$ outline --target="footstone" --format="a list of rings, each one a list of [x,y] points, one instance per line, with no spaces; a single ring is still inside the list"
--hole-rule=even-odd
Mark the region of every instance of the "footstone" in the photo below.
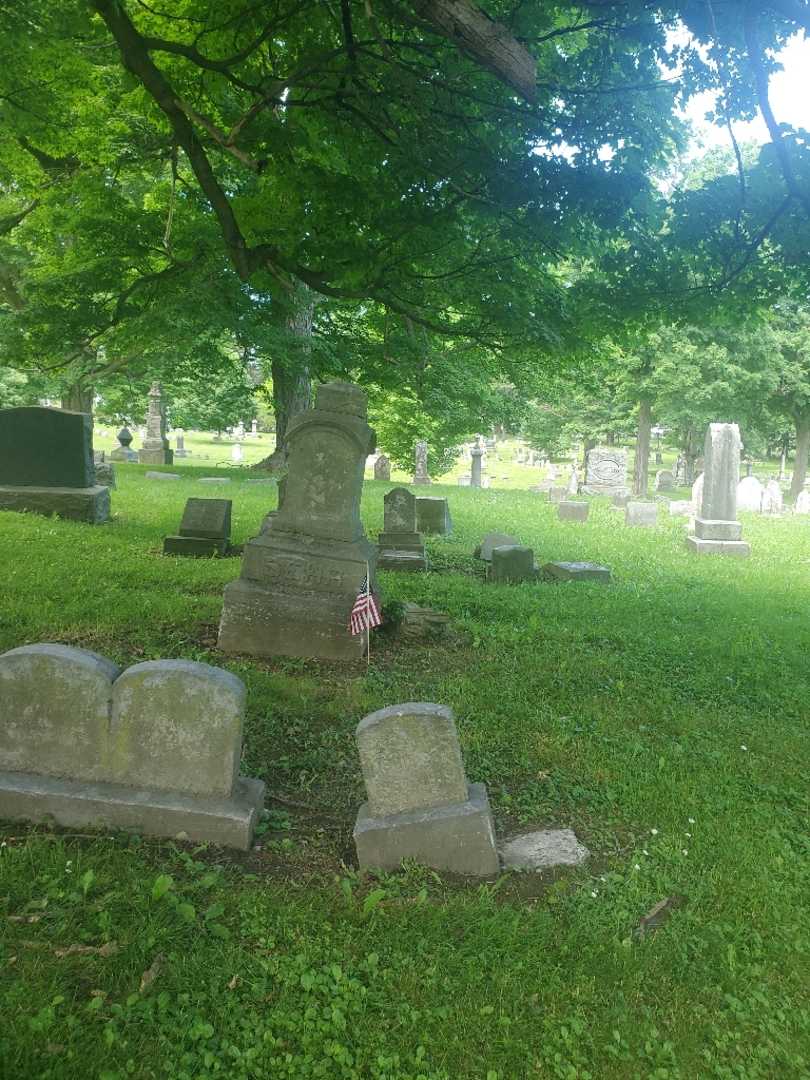
[[[269,530],[246,542],[240,579],[226,586],[218,646],[227,653],[354,659],[365,655],[366,634],[351,635],[348,619],[364,578],[369,575],[373,589],[377,550],[367,541],[359,515],[365,460],[374,447],[374,434],[366,421],[366,397],[359,388],[347,383],[332,383],[319,386],[314,407],[293,417],[286,432],[289,456],[284,498]]]
[[[446,636],[450,623],[450,616],[445,613],[436,611],[430,608],[423,607],[411,602],[405,602],[403,616],[399,628],[400,635],[404,638],[412,640],[435,640]]]
[[[697,536],[688,536],[686,541],[689,549],[697,554],[714,554],[746,557],[750,555],[750,545],[744,541],[728,541],[698,538]]]
[[[670,516],[689,516],[692,512],[692,504],[691,500],[674,500],[669,502],[668,509]]]
[[[201,477],[197,479],[199,483],[210,485],[223,485],[231,483],[231,478],[214,476],[215,477]],[[246,481],[254,483],[264,481]]]
[[[155,480],[177,480],[181,479],[180,474],[166,472],[152,471],[147,471],[145,474],[145,478]]]
[[[416,529],[421,533],[433,535],[449,535],[452,531],[452,521],[449,510],[448,499],[441,497],[416,497]]]
[[[569,521],[584,522],[588,520],[590,505],[586,502],[564,501],[559,503],[558,508],[558,519],[561,521]]]
[[[99,485],[87,488],[27,487],[0,486],[0,510],[26,511],[44,515],[55,515],[62,518],[93,524],[100,524],[109,520],[110,512],[110,491],[108,487]]]
[[[523,582],[536,580],[537,574],[537,568],[534,558],[534,553],[531,548],[520,545],[506,545],[493,548],[491,563],[489,569],[489,580],[496,583],[518,584]]]
[[[406,703],[377,711],[364,718],[357,727],[356,739],[369,801],[360,808],[354,832],[354,837],[361,868],[395,870],[406,857],[436,869],[477,876],[496,875],[499,866],[490,811],[484,785],[467,785],[452,712],[448,708],[430,703]]]
[[[512,869],[524,871],[543,871],[559,866],[577,866],[588,860],[590,853],[587,848],[578,841],[573,831],[568,829],[561,830],[543,830],[527,833],[513,838],[502,845],[501,852],[504,869]]]
[[[543,574],[548,580],[565,581],[593,580],[608,583],[611,579],[611,572],[609,568],[596,564],[585,562],[551,562],[544,565],[542,569]]]
[[[474,552],[474,556],[486,562],[491,562],[494,548],[502,546],[510,546],[519,545],[520,541],[515,537],[509,534],[494,532],[485,535],[480,543],[476,548]]]
[[[653,527],[657,525],[658,511],[657,503],[635,501],[631,501],[626,504],[625,511],[625,524],[629,526],[638,527]]]
[[[210,843],[242,850],[250,850],[254,831],[263,810],[265,785],[257,779],[239,778],[228,797],[195,797],[142,787],[136,788],[121,784],[93,783],[21,773],[0,773],[0,819],[55,823],[66,828],[101,828],[120,829],[135,833],[183,839],[198,843]]]
[[[557,504],[562,504],[567,496],[567,491],[566,487],[552,486],[548,488],[548,498],[550,503]]]

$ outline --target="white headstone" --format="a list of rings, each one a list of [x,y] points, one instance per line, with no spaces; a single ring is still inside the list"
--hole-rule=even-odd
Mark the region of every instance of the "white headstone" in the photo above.
[[[784,507],[784,503],[782,491],[779,484],[776,480],[770,479],[766,486],[762,498],[762,512],[766,514],[781,514]]]
[[[810,491],[804,490],[798,494],[794,507],[794,513],[803,515],[810,514]]]
[[[233,461],[237,462],[241,462],[243,459],[243,450],[241,444],[237,442],[232,448],[231,455]]]
[[[760,512],[762,508],[762,502],[764,489],[760,481],[755,476],[747,476],[740,481],[737,488],[737,503],[738,509],[747,511]]]

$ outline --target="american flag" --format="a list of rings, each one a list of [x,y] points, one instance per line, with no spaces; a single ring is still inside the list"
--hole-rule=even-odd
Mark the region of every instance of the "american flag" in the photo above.
[[[350,615],[349,628],[352,636],[381,624],[382,620],[377,601],[369,587],[369,575],[366,571]]]

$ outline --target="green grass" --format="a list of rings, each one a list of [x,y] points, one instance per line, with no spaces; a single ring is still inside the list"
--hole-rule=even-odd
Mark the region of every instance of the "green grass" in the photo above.
[[[697,558],[685,550],[683,521],[662,513],[656,530],[626,530],[621,514],[595,499],[588,524],[562,524],[543,497],[516,491],[431,488],[450,497],[455,534],[427,542],[435,571],[424,575],[381,575],[385,601],[411,599],[450,612],[455,631],[445,644],[407,645],[377,634],[370,666],[223,659],[213,648],[223,586],[239,573],[239,560],[170,560],[159,555],[163,535],[175,531],[187,496],[233,497],[235,543],[248,539],[275,500],[274,488],[235,481],[227,488],[207,488],[193,479],[217,471],[191,458],[180,482],[149,483],[140,467],[120,466],[111,524],[98,528],[26,515],[0,513],[0,650],[44,639],[91,648],[123,664],[156,657],[184,657],[226,666],[248,682],[244,771],[267,780],[272,814],[260,850],[244,855],[129,837],[62,834],[7,823],[0,831],[0,1076],[12,1078],[373,1078],[383,1080],[798,1078],[810,1077],[810,870],[808,730],[810,711],[810,519],[742,517],[750,560]],[[361,878],[352,868],[350,833],[363,788],[352,736],[357,721],[372,708],[411,699],[441,701],[455,710],[469,778],[487,782],[501,835],[539,824],[572,827],[595,854],[583,868],[540,881],[506,877],[495,885],[468,886],[416,868],[380,881]],[[533,547],[539,560],[590,559],[612,566],[614,584],[489,586],[469,553],[484,531],[511,531]],[[640,941],[632,931],[651,906],[673,894],[686,899],[655,934]],[[362,513],[370,536],[381,528],[384,484],[366,484]],[[113,955],[55,951],[114,941]],[[152,985],[138,988],[158,957]]]

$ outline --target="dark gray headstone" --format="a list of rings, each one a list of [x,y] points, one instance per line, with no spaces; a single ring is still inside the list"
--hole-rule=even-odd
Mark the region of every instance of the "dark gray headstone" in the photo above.
[[[226,539],[230,536],[232,500],[226,499],[211,499],[189,498],[186,503],[179,531],[180,536]]]
[[[0,411],[0,485],[23,487],[89,488],[95,484],[92,444],[92,420],[89,414],[42,407],[18,407]]]

